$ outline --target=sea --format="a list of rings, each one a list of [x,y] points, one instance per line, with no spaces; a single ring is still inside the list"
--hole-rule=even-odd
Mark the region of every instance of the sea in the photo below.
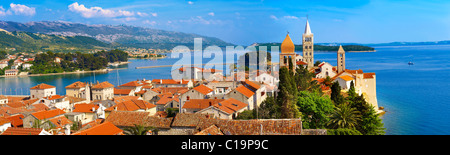
[[[386,112],[384,115],[380,116],[383,121],[385,129],[387,135],[450,135],[450,45],[426,45],[418,46],[374,46],[377,52],[346,52],[346,69],[361,69],[365,72],[376,72],[378,105],[383,107]],[[56,87],[57,94],[65,95],[65,91],[64,87],[74,82],[79,81],[86,82],[107,81],[115,85],[123,84],[134,80],[167,78],[171,78],[171,72],[174,68],[168,67],[136,69],[136,67],[151,66],[170,65],[180,63],[182,57],[176,58],[170,58],[171,54],[167,53],[168,57],[164,59],[150,60],[152,59],[131,59],[129,64],[117,66],[116,70],[105,73],[94,73],[72,74],[40,76],[18,77],[8,77],[0,78],[0,93],[4,95],[28,95],[30,87],[43,83],[49,84]],[[329,63],[335,67],[337,55],[335,52],[324,52],[316,51],[314,56],[315,60],[324,61]],[[212,58],[202,59],[203,63],[222,59],[215,59],[213,55]],[[192,54],[190,60],[194,62],[196,58],[201,58],[202,56]],[[275,55],[271,58],[275,62],[280,59]],[[245,52],[239,52],[234,60]],[[413,62],[415,65],[408,65],[408,62]]]

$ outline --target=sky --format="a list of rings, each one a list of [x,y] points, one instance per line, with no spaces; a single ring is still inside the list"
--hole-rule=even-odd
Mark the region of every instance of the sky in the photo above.
[[[282,42],[288,31],[294,43],[301,44],[301,38],[305,28],[307,17],[316,43],[382,43],[400,41],[413,42],[450,40],[450,1],[438,0],[345,0],[341,1],[331,0],[250,0],[246,1],[232,0],[100,0],[93,1],[89,0],[0,0],[0,20],[21,22],[40,21],[63,21],[88,24],[120,25],[121,24],[188,33],[192,33],[219,38],[227,42],[239,45],[249,45],[253,43]]]

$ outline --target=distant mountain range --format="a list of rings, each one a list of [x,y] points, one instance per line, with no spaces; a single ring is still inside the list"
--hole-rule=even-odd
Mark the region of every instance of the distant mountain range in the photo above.
[[[82,36],[91,37],[106,43],[118,43],[122,46],[161,49],[171,49],[178,45],[185,45],[189,47],[193,47],[194,38],[203,38],[203,45],[206,46],[212,45],[223,46],[234,45],[214,37],[210,37],[193,34],[179,32],[160,30],[147,28],[123,25],[92,25],[59,21],[46,21],[22,23],[9,21],[0,21],[0,28],[10,32],[16,31],[20,31],[67,36]]]
[[[44,52],[49,50],[55,52],[88,52],[94,50],[107,50],[112,44],[103,42],[90,37],[80,36],[68,36],[52,35],[36,33],[27,32],[19,31],[8,32],[0,29],[0,50],[4,50],[10,52]]]

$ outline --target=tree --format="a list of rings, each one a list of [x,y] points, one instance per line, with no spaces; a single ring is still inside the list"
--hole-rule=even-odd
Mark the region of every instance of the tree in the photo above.
[[[348,93],[348,98],[351,98],[349,99],[354,98],[357,96],[355,91],[354,82],[352,81],[351,80],[350,87],[347,93]]]
[[[330,121],[328,123],[329,126],[334,129],[339,128],[346,128],[353,129],[357,126],[357,122],[362,119],[361,118],[360,112],[353,108],[348,104],[344,103],[345,104],[340,104],[336,106],[335,110],[330,117]]]
[[[239,114],[236,118],[236,119],[240,120],[238,119],[244,120],[255,119],[255,115],[256,111],[254,110],[244,110],[243,112],[239,113]]]
[[[274,119],[281,118],[281,116],[280,107],[276,103],[276,99],[273,97],[267,97],[261,104],[258,108],[258,118],[261,119]]]
[[[279,75],[280,79],[279,88],[280,92],[278,94],[277,99],[277,103],[279,104],[281,112],[281,118],[296,118],[300,117],[300,112],[299,112],[296,104],[297,94],[296,84],[293,78],[293,73],[285,67],[281,67]]]
[[[148,131],[155,132],[155,130],[158,130],[154,127],[141,125],[134,124],[134,126],[132,127],[128,127],[124,129],[124,133],[127,135],[147,135]]]
[[[334,82],[331,87],[331,99],[335,104],[336,105],[340,105],[338,104],[344,103],[344,98],[341,94],[341,88],[338,82]]]
[[[306,91],[300,91],[298,99],[297,104],[302,115],[303,128],[308,129],[312,129],[325,128],[329,120],[328,116],[334,111],[334,106],[332,101],[327,97],[323,97],[317,93],[314,93]]]

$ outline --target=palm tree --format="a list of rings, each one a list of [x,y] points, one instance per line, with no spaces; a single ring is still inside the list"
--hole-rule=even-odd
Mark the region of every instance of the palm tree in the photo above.
[[[158,130],[154,127],[148,126],[146,126],[134,124],[134,127],[129,127],[125,129],[124,128],[124,133],[127,135],[147,135],[147,132],[151,130],[153,132],[157,133]]]
[[[345,128],[354,129],[356,126],[358,121],[361,120],[361,116],[359,111],[356,110],[356,108],[352,108],[349,104],[345,103],[343,104],[337,105],[335,110],[332,114],[328,123],[328,125],[332,127],[333,128]]]

